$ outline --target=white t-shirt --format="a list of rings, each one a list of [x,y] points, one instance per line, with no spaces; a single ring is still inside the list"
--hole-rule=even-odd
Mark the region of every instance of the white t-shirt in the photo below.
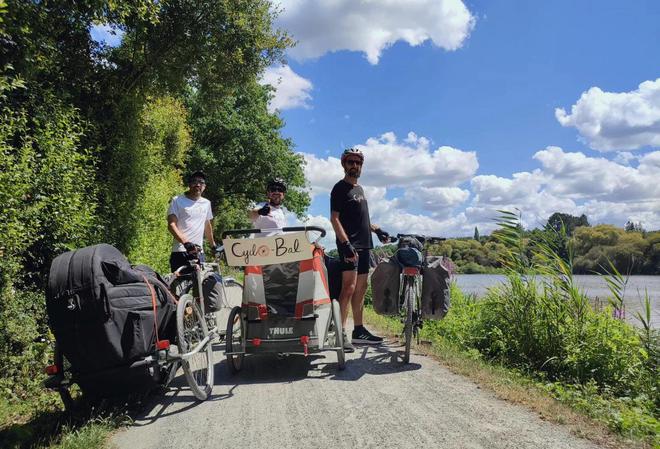
[[[177,227],[189,240],[192,243],[202,246],[203,242],[205,225],[206,221],[213,218],[210,201],[202,197],[196,200],[192,200],[184,195],[174,196],[166,215],[175,215],[177,218]],[[186,252],[185,247],[174,238],[172,249],[173,252]]]
[[[270,207],[271,207],[269,215],[265,216],[259,215],[253,221],[253,226],[258,229],[264,230],[276,228],[282,228],[287,226],[287,222],[285,216],[283,207],[279,206],[275,206],[271,204]],[[275,230],[271,231],[263,232],[256,235],[258,237],[262,237],[274,235],[283,233],[279,230]],[[259,209],[268,203],[262,202],[255,207]]]

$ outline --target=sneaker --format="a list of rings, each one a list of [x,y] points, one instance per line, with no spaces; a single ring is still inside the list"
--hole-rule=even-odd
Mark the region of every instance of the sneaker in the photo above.
[[[355,349],[351,342],[348,338],[345,332],[343,332],[343,342],[344,352],[347,353],[351,353],[355,351]]]
[[[371,344],[375,345],[383,343],[383,339],[384,338],[372,335],[365,327],[360,327],[362,328],[357,328],[353,330],[352,337],[352,344]]]

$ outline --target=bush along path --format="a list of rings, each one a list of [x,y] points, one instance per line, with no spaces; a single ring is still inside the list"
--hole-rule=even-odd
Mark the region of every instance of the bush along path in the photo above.
[[[522,231],[516,215],[503,212],[498,233],[507,250],[502,262],[507,269],[508,280],[478,301],[453,288],[451,313],[441,322],[426,322],[422,332],[422,339],[436,346],[461,354],[463,359],[475,359],[506,368],[558,400],[604,424],[613,432],[625,438],[637,441],[643,446],[660,447],[660,378],[659,374],[660,335],[649,324],[650,303],[639,317],[643,325],[638,330],[617,317],[616,309],[623,309],[625,280],[611,264],[607,280],[611,290],[610,306],[604,311],[597,311],[592,308],[588,299],[577,287],[572,277],[571,258],[565,259],[550,245],[538,243],[531,258],[527,257],[522,244]],[[532,271],[541,274],[542,278],[524,274]]]

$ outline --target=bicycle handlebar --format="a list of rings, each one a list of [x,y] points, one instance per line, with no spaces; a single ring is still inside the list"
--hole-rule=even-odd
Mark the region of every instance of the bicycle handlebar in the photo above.
[[[428,242],[430,244],[438,243],[447,239],[443,237],[426,236],[415,234],[397,234],[396,239],[392,239],[393,242],[396,242],[396,240],[407,237],[411,237],[416,239],[423,244]]]
[[[316,231],[321,233],[321,238],[325,236],[327,232],[323,228],[316,226],[298,226],[294,227],[273,228],[261,230],[263,229],[249,229],[227,230],[222,233],[222,238],[233,235],[240,235],[253,234],[260,233],[264,231],[268,231],[279,230],[283,232],[310,231]]]

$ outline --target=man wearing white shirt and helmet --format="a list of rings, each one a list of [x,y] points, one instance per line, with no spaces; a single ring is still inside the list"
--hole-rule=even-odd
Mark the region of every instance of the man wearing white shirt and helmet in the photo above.
[[[264,230],[257,237],[269,236],[281,233],[277,228],[282,228],[287,226],[287,224],[282,204],[284,199],[287,188],[283,180],[278,177],[268,182],[266,191],[268,201],[260,203],[253,209],[248,212],[254,228]]]

